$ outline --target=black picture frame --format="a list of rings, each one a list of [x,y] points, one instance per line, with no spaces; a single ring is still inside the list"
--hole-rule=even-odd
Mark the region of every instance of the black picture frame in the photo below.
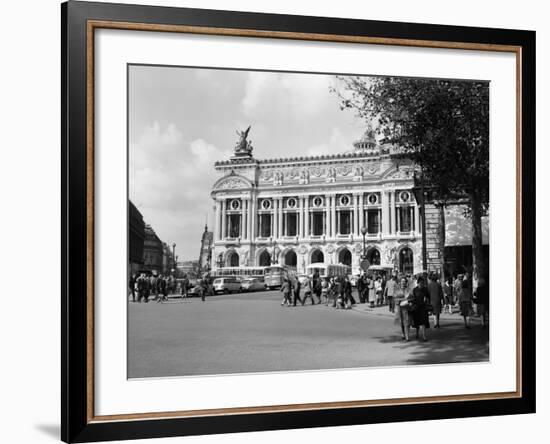
[[[84,442],[300,428],[498,415],[535,413],[535,99],[535,31],[526,31],[374,21],[366,20],[299,16],[70,1],[61,5],[62,102],[62,162],[61,166],[62,208],[62,325],[61,439],[66,442]],[[202,27],[335,36],[367,37],[380,40],[440,42],[442,47],[452,47],[453,42],[487,45],[509,45],[519,48],[521,88],[519,92],[521,125],[518,131],[520,177],[519,191],[520,206],[519,291],[522,295],[519,320],[521,396],[508,398],[379,405],[268,412],[245,412],[227,415],[97,421],[90,414],[90,374],[94,368],[88,359],[90,336],[93,332],[93,316],[90,311],[89,291],[93,291],[90,275],[90,210],[90,160],[87,148],[90,143],[87,79],[90,75],[87,43],[90,20],[131,23]]]

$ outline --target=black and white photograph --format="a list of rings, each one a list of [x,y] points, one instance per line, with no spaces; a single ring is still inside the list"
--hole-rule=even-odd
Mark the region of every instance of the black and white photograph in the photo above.
[[[489,81],[328,73],[283,72],[130,64],[128,68],[128,378],[146,378],[468,363],[489,361],[489,89]]]

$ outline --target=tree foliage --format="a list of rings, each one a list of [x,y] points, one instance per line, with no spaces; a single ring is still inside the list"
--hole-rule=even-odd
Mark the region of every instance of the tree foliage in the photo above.
[[[476,81],[391,77],[339,77],[341,88],[334,91],[340,95],[342,108],[353,108],[361,117],[377,123],[378,132],[383,136],[383,142],[396,145],[402,152],[421,166],[427,184],[435,188],[440,200],[444,202],[457,196],[468,197],[469,214],[472,219],[472,244],[474,280],[481,276],[487,276],[487,268],[482,251],[481,217],[488,207],[489,199],[489,82]]]
[[[435,186],[443,196],[470,194],[474,188],[484,207],[488,202],[489,174],[489,89],[488,82],[394,77],[365,78],[361,77],[340,77],[338,93],[341,99],[341,107],[354,109],[361,117],[377,123],[378,131],[383,137],[383,142],[394,144],[421,166],[428,183]]]

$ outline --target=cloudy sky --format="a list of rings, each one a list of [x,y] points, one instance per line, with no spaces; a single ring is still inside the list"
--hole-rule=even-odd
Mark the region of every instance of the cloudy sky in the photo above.
[[[352,142],[361,136],[366,125],[349,110],[340,111],[337,97],[329,90],[336,80],[333,76],[310,74],[294,74],[170,67],[131,66],[129,78],[129,195],[144,217],[164,242],[177,244],[176,251],[180,259],[198,259],[201,235],[206,219],[211,230],[213,221],[212,202],[209,195],[216,176],[213,166],[214,161],[228,159],[238,138],[235,131],[252,125],[249,137],[253,144],[255,157],[262,158],[342,152],[352,149]]]

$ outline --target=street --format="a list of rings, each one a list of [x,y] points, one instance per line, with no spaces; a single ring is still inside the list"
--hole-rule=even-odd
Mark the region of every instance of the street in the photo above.
[[[281,307],[282,294],[276,291],[206,297],[205,303],[198,298],[172,299],[165,303],[130,303],[128,311],[128,378],[201,375],[298,370],[304,370],[485,361],[489,359],[489,329],[482,329],[478,319],[472,318],[470,331],[464,328],[462,318],[457,314],[441,316],[441,328],[427,330],[428,342],[417,341],[412,329],[410,342],[406,343],[401,340],[401,334],[386,306],[370,309],[364,304],[358,304],[351,310],[339,310],[323,305],[288,307]]]

